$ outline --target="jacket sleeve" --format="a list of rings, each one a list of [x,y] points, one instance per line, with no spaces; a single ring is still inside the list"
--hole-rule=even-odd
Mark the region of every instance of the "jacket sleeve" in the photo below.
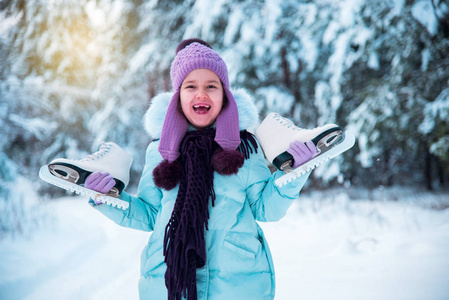
[[[266,164],[264,156],[260,148],[258,152],[253,154],[250,160],[250,168],[248,178],[246,194],[253,214],[257,221],[267,221],[267,222],[280,220],[286,213],[293,201],[299,197],[299,193],[309,176],[311,172],[307,173],[280,188],[275,184],[275,180],[285,174],[281,171],[276,171],[272,175]]]
[[[156,165],[160,162],[161,158],[159,153],[157,150],[157,143],[152,142],[148,147],[146,153],[146,160],[144,169],[137,190],[137,196],[133,196],[125,192],[122,192],[119,198],[129,203],[129,207],[125,210],[114,207],[106,204],[97,205],[93,207],[121,226],[132,228],[145,231],[153,231],[156,218],[161,205],[162,191],[157,187],[154,184],[152,172]]]

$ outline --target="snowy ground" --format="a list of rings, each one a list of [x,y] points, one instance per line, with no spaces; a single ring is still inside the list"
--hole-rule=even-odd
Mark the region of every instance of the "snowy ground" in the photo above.
[[[306,194],[293,204],[285,218],[279,222],[261,224],[271,247],[277,274],[277,299],[319,300],[323,299],[344,300],[449,300],[449,207],[449,194],[432,194],[400,189],[386,192],[350,191],[338,191]],[[7,239],[0,242],[0,300],[46,300],[50,299],[79,300],[101,300],[138,299],[137,287],[140,253],[149,237],[148,233],[122,228],[112,223],[90,207],[83,198],[69,197],[47,203],[51,222],[47,228],[42,228],[30,239]]]

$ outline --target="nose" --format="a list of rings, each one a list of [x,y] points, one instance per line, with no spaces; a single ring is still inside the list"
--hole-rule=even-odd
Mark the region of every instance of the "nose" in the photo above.
[[[207,93],[205,89],[203,88],[199,88],[197,92],[196,96],[198,99],[202,99],[207,98]]]

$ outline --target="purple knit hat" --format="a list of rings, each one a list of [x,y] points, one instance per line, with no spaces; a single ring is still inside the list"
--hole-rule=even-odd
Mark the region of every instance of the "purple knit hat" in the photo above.
[[[236,150],[240,143],[238,112],[236,101],[229,89],[229,83],[227,66],[223,60],[215,51],[210,48],[206,42],[196,39],[182,41],[177,48],[182,48],[178,52],[171,66],[171,77],[174,94],[169,104],[162,129],[160,144],[158,149],[164,159],[170,163],[176,160],[179,156],[179,146],[188,128],[188,122],[184,115],[178,109],[178,105],[180,93],[180,87],[183,81],[190,72],[197,69],[208,69],[215,73],[221,80],[225,94],[227,98],[227,103],[222,109],[216,120],[216,130],[215,141],[226,151],[232,151]]]

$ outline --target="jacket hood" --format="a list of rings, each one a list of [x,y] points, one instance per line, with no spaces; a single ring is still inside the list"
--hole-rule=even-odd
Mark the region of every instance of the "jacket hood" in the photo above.
[[[151,137],[153,139],[159,139],[161,136],[164,120],[169,103],[174,93],[167,92],[156,95],[150,102],[150,106],[145,115],[144,120],[144,128]],[[249,94],[243,89],[231,90],[236,101],[238,110],[239,122],[239,129],[254,132],[254,131],[260,123],[258,110]]]

